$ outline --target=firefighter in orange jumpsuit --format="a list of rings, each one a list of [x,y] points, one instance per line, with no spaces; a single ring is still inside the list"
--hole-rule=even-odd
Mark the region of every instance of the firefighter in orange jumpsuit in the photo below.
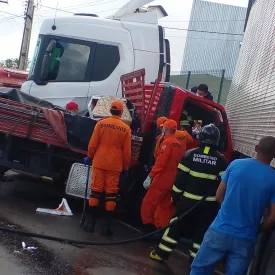
[[[180,121],[180,130],[177,130],[176,133],[176,137],[180,143],[181,147],[181,154],[182,158],[187,150],[187,148],[193,143],[193,139],[189,132],[188,132],[186,128],[189,126],[190,128],[190,125],[188,121]]]
[[[88,231],[93,231],[95,226],[97,213],[96,209],[99,203],[99,200],[103,192],[105,193],[105,202],[106,220],[103,233],[110,235],[112,234],[110,225],[112,214],[116,207],[116,198],[118,191],[118,185],[121,172],[126,175],[130,165],[131,157],[131,132],[130,127],[120,120],[123,110],[123,103],[118,100],[112,102],[110,112],[113,116],[101,120],[97,123],[88,146],[88,157],[84,160],[87,162],[92,159],[92,176],[91,193],[89,201],[89,205],[91,208],[91,215],[83,227]]]
[[[157,136],[156,140],[156,144],[154,154],[155,161],[156,160],[158,155],[159,155],[161,146],[160,145],[164,139],[164,136],[162,132],[161,134]],[[157,126],[158,129],[162,130],[162,126],[168,118],[164,116],[160,117],[159,117],[156,122]]]
[[[171,202],[171,190],[177,171],[177,166],[181,159],[181,149],[180,144],[176,138],[175,133],[177,128],[177,124],[174,120],[168,119],[163,125],[164,140],[161,144],[160,152],[150,173],[144,182],[143,185],[148,191],[143,201],[141,209],[141,215],[143,223],[148,226],[147,230],[151,230],[156,227],[162,227],[168,224],[170,219],[174,212],[174,207]],[[156,224],[155,218],[155,214],[157,207],[161,214]]]
[[[163,203],[159,206],[157,208],[155,212],[154,219],[154,223],[155,227],[159,228],[168,225],[169,221],[168,220],[168,214],[163,218],[163,212],[162,205],[166,205],[168,210],[169,209],[170,209],[168,213],[170,213],[170,220],[175,213],[175,209],[172,205],[172,203],[170,199],[170,196],[167,196],[167,200],[166,203]],[[188,145],[192,144],[193,140],[192,136],[191,136],[185,128],[181,125],[179,130],[176,131],[175,135],[181,146],[181,158],[184,156]],[[160,151],[161,147],[160,145],[163,140],[163,135],[161,135],[157,137],[157,139],[155,153],[155,160],[158,155]],[[167,119],[166,117],[160,117],[157,121],[157,125],[160,129],[160,125],[164,123]],[[184,124],[189,123],[186,119],[185,121],[184,119]],[[183,123],[183,121],[180,121],[180,123]],[[159,143],[158,140],[162,140]],[[174,209],[174,211],[171,210]]]

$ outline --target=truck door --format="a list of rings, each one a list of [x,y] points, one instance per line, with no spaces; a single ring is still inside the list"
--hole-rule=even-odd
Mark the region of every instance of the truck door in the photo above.
[[[76,39],[61,37],[50,38],[43,35],[40,39],[44,42],[36,45],[41,46],[45,48],[35,51],[40,52],[40,56],[37,60],[37,64],[41,69],[41,75],[43,72],[43,66],[48,65],[46,76],[38,75],[36,70],[35,80],[31,87],[30,94],[33,96],[47,100],[58,106],[64,107],[68,102],[73,101],[77,102],[81,111],[86,107],[86,100],[90,84],[90,74],[93,63],[96,45],[97,44],[92,42]],[[45,59],[46,54],[48,54],[48,63]]]

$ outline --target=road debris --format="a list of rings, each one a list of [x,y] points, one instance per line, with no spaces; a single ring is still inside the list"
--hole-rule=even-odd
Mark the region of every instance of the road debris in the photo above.
[[[39,208],[36,209],[37,214],[38,213],[41,213],[55,215],[69,216],[73,216],[73,214],[70,208],[66,199],[64,198],[63,198],[61,203],[57,209]]]
[[[22,249],[25,250],[31,251],[36,250],[37,250],[37,247],[30,246],[26,246],[25,242],[22,242]]]

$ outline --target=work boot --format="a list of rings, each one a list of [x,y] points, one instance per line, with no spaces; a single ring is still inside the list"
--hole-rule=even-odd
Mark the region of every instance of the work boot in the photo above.
[[[86,232],[93,233],[95,228],[96,222],[97,219],[91,214],[87,214],[86,216],[85,214],[85,219],[84,223],[83,228]]]
[[[111,226],[112,228],[113,212],[109,211],[106,211],[105,216],[106,214],[104,221],[103,220],[102,236],[113,236],[113,232]]]
[[[164,260],[159,256],[155,250],[153,250],[150,254],[150,258],[153,260],[160,262],[164,262]]]
[[[111,222],[109,221],[105,221],[103,226],[102,235],[103,236],[113,236],[113,232],[111,228]]]

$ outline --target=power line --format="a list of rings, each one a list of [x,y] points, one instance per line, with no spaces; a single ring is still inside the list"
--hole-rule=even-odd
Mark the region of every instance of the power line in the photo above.
[[[21,17],[24,18],[24,16],[22,15],[15,14],[7,12],[1,10],[1,13],[6,13],[4,14],[12,15],[17,17]]]
[[[172,22],[176,23],[185,22],[245,22],[245,20],[182,20],[174,21],[170,21],[163,19],[165,20],[161,21],[162,23],[167,22],[171,22],[172,24]]]
[[[105,4],[116,2],[119,0],[113,0],[105,2],[102,2],[102,0],[93,2],[87,3],[85,3],[77,5],[69,6],[61,7],[64,8],[67,10],[79,8],[89,7],[96,6],[100,5]],[[92,4],[94,3],[98,3],[96,2],[101,2],[98,4]]]
[[[8,20],[13,20],[18,18],[18,16],[11,16],[9,17],[5,17],[1,19],[0,18],[0,23],[10,21]]]
[[[176,30],[185,31],[195,32],[206,33],[218,34],[229,35],[235,35],[239,36],[244,34],[233,33],[217,32],[211,31],[195,30],[191,29],[175,28],[162,26],[166,29]]]
[[[45,19],[44,16],[41,15],[37,10],[36,8],[35,16],[36,15],[40,17],[40,19],[44,20]]]
[[[47,6],[41,4],[40,6],[46,8],[53,10],[55,10],[68,13],[73,14],[75,13],[66,10],[58,9],[60,8],[55,8]]]
[[[238,42],[242,42],[242,40],[235,40],[219,39],[213,39],[203,38],[193,37],[189,37],[185,36],[187,37],[181,36],[173,36],[167,35],[164,37],[179,38],[191,39],[206,40],[213,40],[217,41],[215,40],[222,41],[231,41]]]
[[[48,8],[50,9],[59,11],[68,13],[73,14],[74,14],[74,12],[66,11],[68,10],[57,9],[50,7],[42,5],[40,6],[47,8]],[[100,13],[110,11],[119,9],[121,7],[115,7],[115,8],[104,10],[99,11],[95,11],[95,13]]]
[[[13,16],[8,17],[4,17],[2,21],[1,20],[2,24],[4,22],[8,22],[14,29],[15,27],[16,26],[12,23],[14,22],[18,24],[18,22],[17,21],[13,21],[11,20],[15,20],[20,17],[24,17],[20,15],[17,15],[10,13],[0,10],[0,13],[12,15]],[[14,16],[13,17],[13,18],[10,17]]]

